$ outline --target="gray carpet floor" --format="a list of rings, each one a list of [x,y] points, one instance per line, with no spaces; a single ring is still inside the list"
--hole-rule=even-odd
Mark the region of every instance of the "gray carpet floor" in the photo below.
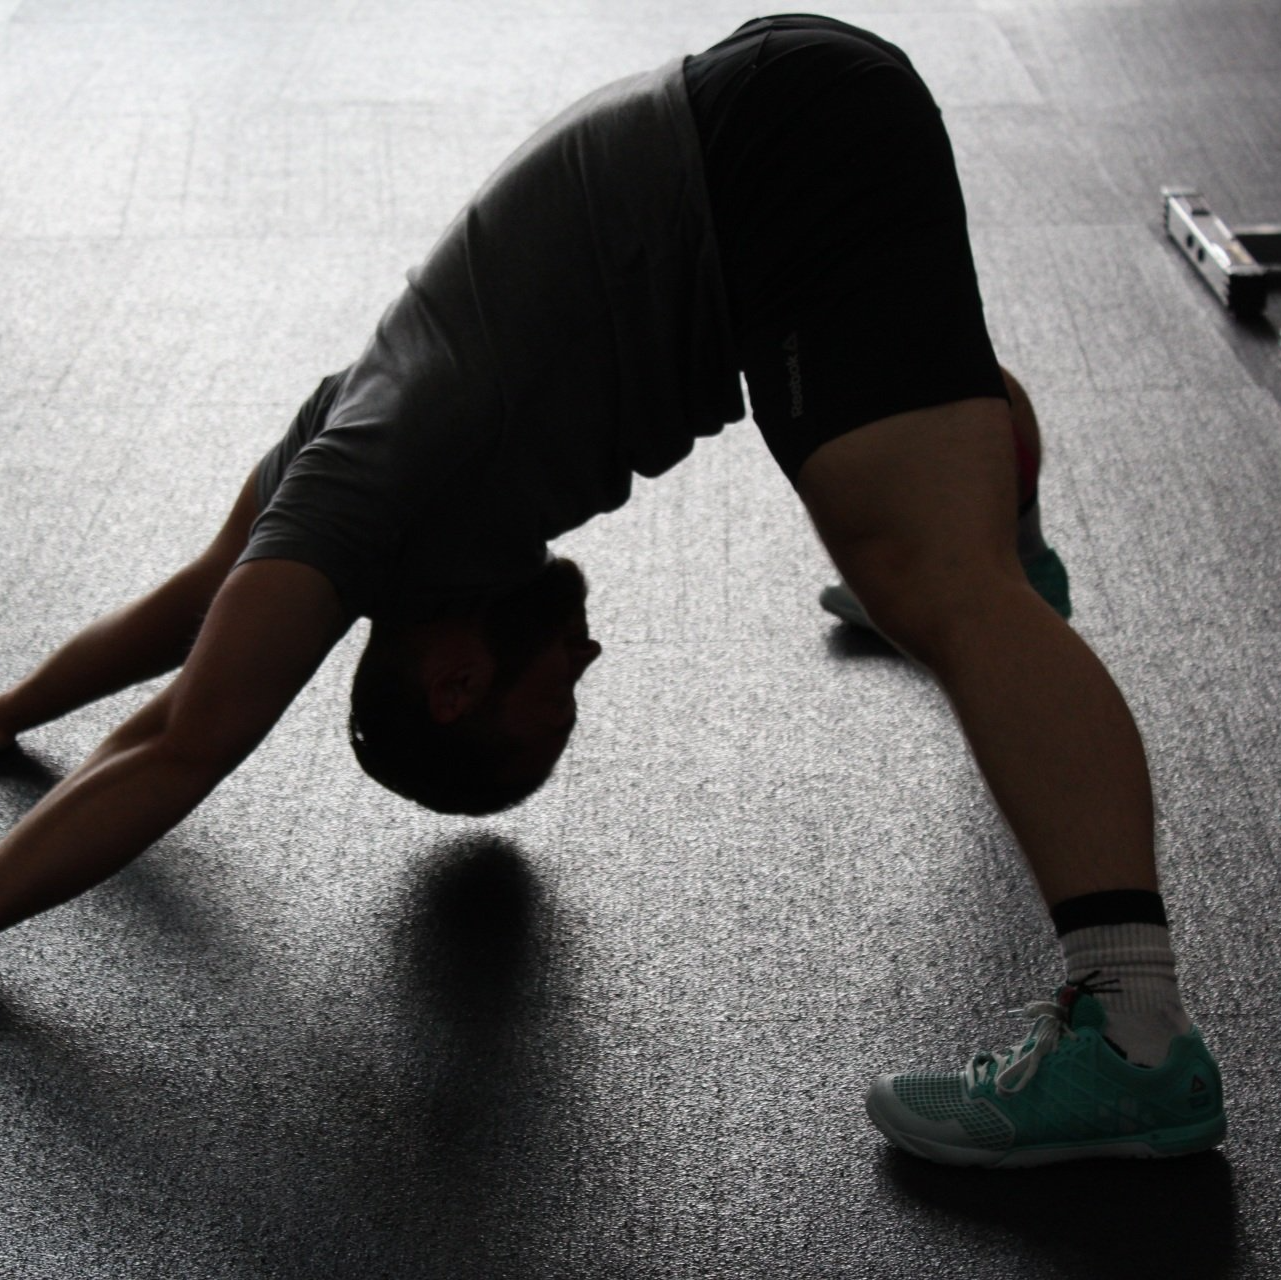
[[[341,710],[360,632],[344,643],[258,754],[188,820],[112,882],[0,938],[0,1274],[17,1279],[301,1277],[1264,1277],[1281,1275],[1281,1120],[1277,1084],[1281,650],[1281,362],[1278,301],[1252,326],[1228,316],[1163,236],[1159,187],[1195,184],[1229,221],[1281,220],[1281,10],[1270,0],[873,0],[827,10],[905,46],[943,103],[966,187],[977,259],[997,348],[1037,400],[1046,434],[1045,526],[1073,575],[1077,624],[1129,695],[1150,750],[1158,793],[1162,867],[1188,1005],[1222,1058],[1232,1131],[1222,1151],[1181,1161],[990,1175],[943,1170],[891,1152],[865,1119],[861,1093],[877,1071],[960,1061],[1023,1035],[1003,1011],[1048,994],[1061,978],[1049,924],[937,689],[884,647],[849,636],[815,607],[830,570],[749,420],[711,441],[622,510],[562,540],[587,571],[604,657],[581,686],[582,727],[551,786],[520,810],[483,823],[423,815],[364,780],[346,751]],[[595,85],[713,43],[756,12],[718,0],[498,0],[0,0],[0,681],[15,677],[70,631],[153,584],[205,545],[251,467],[320,376],[352,359],[402,278],[488,171],[546,117]],[[29,735],[28,764],[0,779],[0,824],[8,825],[148,693],[139,689]]]

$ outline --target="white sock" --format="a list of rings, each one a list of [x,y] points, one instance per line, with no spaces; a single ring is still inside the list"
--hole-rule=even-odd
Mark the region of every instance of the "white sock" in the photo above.
[[[1132,1065],[1157,1067],[1166,1059],[1171,1039],[1188,1031],[1192,1025],[1180,999],[1168,928],[1151,922],[1087,926],[1065,934],[1060,938],[1070,985],[1086,983],[1107,1014],[1104,1036],[1123,1052]]]

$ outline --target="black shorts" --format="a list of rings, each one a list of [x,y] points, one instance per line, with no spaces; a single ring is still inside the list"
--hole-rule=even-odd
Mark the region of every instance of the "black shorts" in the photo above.
[[[753,414],[775,459],[793,483],[803,462],[821,443],[889,415],[971,397],[1008,397],[986,328],[952,149],[937,104],[903,52],[878,37],[826,17],[791,15],[752,20],[712,49],[686,59],[684,71],[700,139],[741,366],[748,382]]]

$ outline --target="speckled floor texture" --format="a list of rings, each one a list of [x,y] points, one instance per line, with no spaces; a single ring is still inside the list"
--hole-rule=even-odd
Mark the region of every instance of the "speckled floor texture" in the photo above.
[[[329,1278],[1182,1278],[1281,1276],[1281,1067],[1277,1050],[1281,673],[1281,299],[1250,326],[1227,315],[1163,235],[1160,186],[1194,184],[1230,222],[1281,220],[1281,9],[1268,0],[872,0],[827,9],[905,46],[943,103],[967,191],[975,249],[997,351],[1032,391],[1046,431],[1045,526],[1073,574],[1077,624],[1130,697],[1150,750],[1158,793],[1162,867],[1188,1004],[1222,1060],[1232,1129],[1221,1152],[1175,1161],[990,1174],[941,1169],[890,1151],[863,1115],[863,1088],[882,1069],[954,1064],[1022,1037],[1004,1011],[1047,995],[1062,978],[1048,922],[937,689],[885,647],[847,634],[815,606],[830,572],[793,496],[748,421],[712,440],[623,509],[558,544],[586,567],[604,657],[582,684],[580,733],[547,791],[494,822],[432,818],[360,776],[342,736],[346,686],[362,631],[348,638],[259,753],[174,832],[106,886],[0,937],[0,1274],[13,1280]],[[77,626],[152,585],[205,545],[249,470],[320,376],[352,358],[410,267],[490,169],[540,122],[597,84],[709,45],[761,10],[716,0],[0,0],[0,681],[14,678]],[[0,779],[0,824],[6,827],[147,694],[139,689],[29,735],[27,762]]]

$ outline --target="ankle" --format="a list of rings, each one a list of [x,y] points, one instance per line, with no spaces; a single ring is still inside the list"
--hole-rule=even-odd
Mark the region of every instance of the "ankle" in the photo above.
[[[1192,1028],[1178,989],[1175,961],[1160,894],[1149,891],[1123,891],[1088,895],[1058,904],[1053,913],[1061,944],[1069,984],[1087,989],[1098,1001],[1108,1018],[1102,1033],[1132,1064],[1157,1067],[1166,1058],[1171,1040]]]

